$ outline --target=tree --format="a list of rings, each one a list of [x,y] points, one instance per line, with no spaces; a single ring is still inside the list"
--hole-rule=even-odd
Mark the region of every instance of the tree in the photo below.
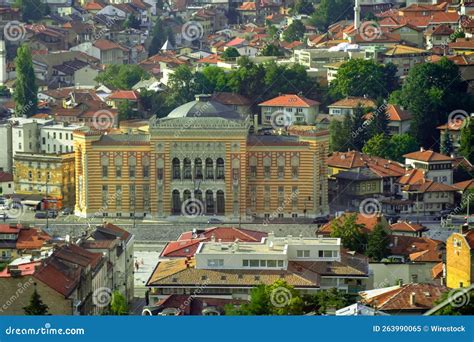
[[[459,153],[469,161],[474,164],[474,117],[468,119],[465,120],[468,120],[464,127],[461,129],[460,144]]]
[[[226,315],[300,315],[304,313],[303,308],[304,304],[299,292],[282,280],[277,280],[276,282],[270,285],[261,284],[251,290],[250,301],[238,307],[229,305],[225,307]]]
[[[112,88],[117,89],[130,90],[135,84],[144,79],[148,79],[150,76],[147,72],[138,65],[128,64],[120,65],[116,64],[112,64],[107,66],[105,70],[99,73],[99,75],[94,79],[98,82]]]
[[[368,236],[368,240],[366,254],[368,257],[376,261],[379,261],[389,255],[389,239],[387,233],[381,224],[377,224],[372,232]]]
[[[366,112],[364,108],[360,105],[355,108],[352,116],[350,121],[351,129],[350,128],[351,134],[348,138],[350,142],[350,146],[360,152],[368,139],[369,132],[367,128],[366,119]]]
[[[367,141],[364,146],[362,150],[363,153],[373,156],[378,156],[386,159],[390,152],[390,137],[385,134],[381,133],[374,136]]]
[[[357,216],[354,212],[354,214],[348,214],[344,216],[339,219],[334,220],[331,225],[331,237],[341,238],[341,241],[344,247],[350,250],[358,252],[363,252],[365,248],[367,241],[367,235],[363,231],[364,225],[356,223]]]
[[[135,118],[136,114],[136,111],[134,110],[132,105],[130,101],[127,100],[122,102],[118,105],[118,111],[119,119],[120,121],[125,120],[129,120]]]
[[[168,35],[167,34],[166,29],[164,29],[163,21],[158,17],[156,20],[155,24],[151,33],[152,38],[150,44],[148,48],[149,56],[152,56],[158,53],[163,45],[166,41]]]
[[[316,293],[312,295],[305,295],[303,298],[305,303],[304,312],[311,312],[319,315],[323,315],[328,314],[328,309],[337,310],[346,306],[350,305],[353,301],[350,295],[346,293],[335,288],[331,288],[327,290],[321,290]]]
[[[454,149],[453,144],[449,130],[446,128],[441,135],[440,149],[440,153],[446,155],[450,156],[453,153]]]
[[[438,139],[439,135],[438,126],[447,122],[449,113],[455,110],[472,108],[473,100],[471,96],[466,96],[467,85],[463,80],[457,65],[443,57],[438,63],[424,63],[418,64],[411,69],[400,91],[395,93],[390,97],[397,103],[412,113],[411,132],[419,146],[430,148],[437,149],[439,144]]]
[[[305,0],[296,0],[294,4],[293,11],[294,12],[298,14],[310,15],[314,13],[315,10],[313,5],[311,1]]]
[[[124,22],[123,24],[124,28],[127,28],[140,29],[141,24],[139,19],[132,13],[131,13]]]
[[[112,315],[127,315],[128,313],[128,306],[126,298],[118,291],[114,291],[112,294],[112,299],[110,305],[110,311]]]
[[[329,125],[330,139],[330,147],[331,151],[340,151],[338,152],[346,151],[350,146],[350,142],[348,139],[351,135],[351,119],[349,114],[346,114],[342,121],[336,120],[332,120]]]
[[[380,98],[385,98],[397,87],[396,76],[396,67],[392,64],[383,65],[372,60],[356,59],[351,59],[339,68],[335,79],[331,83],[329,91],[334,98],[338,99],[350,96],[363,97],[367,97],[375,99]]]
[[[401,162],[403,162],[403,155],[417,150],[418,148],[416,141],[409,134],[405,134],[389,136],[385,134],[381,133],[374,136],[367,141],[363,147],[362,152],[370,155]]]
[[[16,72],[16,84],[13,97],[15,101],[15,116],[32,116],[37,111],[37,95],[38,87],[37,87],[30,48],[25,43],[17,49],[17,57],[15,58]]]
[[[299,41],[303,39],[306,29],[304,25],[301,20],[294,20],[287,28],[283,33],[283,39],[288,42]]]
[[[310,23],[318,28],[322,32],[326,31],[329,25],[334,23],[339,20],[348,19],[353,15],[352,11],[348,11],[347,8],[352,8],[354,4],[352,0],[321,0],[315,12],[311,15]]]
[[[48,315],[48,309],[49,309],[47,305],[43,303],[41,297],[37,291],[37,289],[35,288],[30,298],[30,302],[29,305],[23,308],[25,315]]]
[[[194,76],[191,69],[186,65],[181,65],[175,69],[173,73],[169,76],[167,96],[165,101],[167,106],[174,108],[179,106],[185,103],[193,100],[196,93],[196,85],[194,81]]]
[[[268,44],[263,48],[262,53],[263,56],[283,56],[283,54],[281,50],[280,50],[278,46],[272,44]]]
[[[372,136],[376,135],[380,133],[385,134],[389,134],[389,124],[390,120],[386,110],[386,104],[381,101],[378,101],[377,107],[378,108],[371,113],[369,131],[370,129],[370,135]]]
[[[20,0],[20,6],[22,14],[22,21],[26,22],[37,21],[42,20],[43,16],[49,14],[50,10],[49,6],[47,4],[43,4],[40,0]]]
[[[232,60],[240,56],[240,54],[237,49],[233,47],[229,47],[223,52],[221,56],[223,60]]]

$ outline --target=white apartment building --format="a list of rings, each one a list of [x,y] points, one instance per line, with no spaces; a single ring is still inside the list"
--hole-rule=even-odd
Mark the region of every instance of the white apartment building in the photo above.
[[[61,124],[56,124],[42,127],[40,131],[40,148],[42,153],[58,153],[60,154],[73,152],[73,132],[82,126],[76,125],[72,125],[65,123],[59,123]]]
[[[425,150],[421,147],[420,151],[414,152],[404,155],[405,159],[405,164],[407,167],[421,169],[425,171],[425,178],[426,178],[435,182],[451,185],[453,184],[453,158],[449,156],[446,156],[431,150]]]
[[[8,120],[12,123],[12,130],[11,134],[12,138],[12,153],[11,157],[14,157],[18,152],[37,153],[40,151],[40,129],[44,126],[53,124],[53,119],[43,119],[23,118],[19,118],[15,117]]]

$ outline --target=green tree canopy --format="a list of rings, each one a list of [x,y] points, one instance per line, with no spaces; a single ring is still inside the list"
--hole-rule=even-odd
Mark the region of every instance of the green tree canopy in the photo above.
[[[138,65],[128,64],[120,65],[116,64],[112,64],[107,66],[105,70],[99,73],[95,80],[99,83],[103,84],[114,89],[130,90],[133,86],[141,80],[150,78],[150,76],[147,72]]]
[[[473,98],[466,95],[466,91],[467,87],[461,76],[458,66],[446,58],[442,58],[438,63],[424,63],[418,64],[411,69],[400,91],[392,94],[391,99],[412,113],[411,132],[419,146],[428,148],[437,149],[438,145],[439,132],[437,128],[439,125],[447,123],[449,113],[455,110],[472,108]]]
[[[16,83],[13,96],[15,103],[15,116],[31,116],[35,114],[37,109],[37,95],[38,89],[34,72],[30,48],[26,44],[22,44],[17,50],[17,57],[15,58],[16,72]]]
[[[25,315],[47,315],[48,313],[48,309],[49,309],[47,305],[43,303],[41,297],[37,291],[37,289],[35,288],[30,298],[30,300],[29,305],[23,308]]]
[[[313,295],[307,295],[303,296],[305,304],[305,312],[313,312],[319,315],[323,315],[328,314],[329,309],[336,310],[340,309],[349,305],[354,302],[352,297],[348,294],[335,288],[331,288],[331,289],[319,291]]]
[[[288,42],[299,41],[303,39],[306,29],[302,21],[300,20],[294,20],[287,28],[283,33],[283,39]]]
[[[114,291],[112,294],[112,299],[110,305],[110,313],[113,315],[127,315],[128,313],[128,306],[126,298],[118,291]]]
[[[397,86],[397,81],[396,74],[397,68],[392,64],[383,65],[372,60],[356,59],[351,59],[339,68],[335,79],[331,83],[329,91],[334,98],[338,99],[350,96],[363,97],[367,97],[375,99],[380,98],[386,98]]]
[[[324,32],[327,30],[328,26],[340,20],[347,19],[351,18],[353,15],[353,11],[347,9],[352,9],[354,5],[353,0],[320,0],[319,5],[311,16],[310,23],[315,26],[321,31]]]
[[[139,19],[132,13],[131,13],[124,22],[123,24],[124,28],[127,28],[140,29],[141,24]]]
[[[344,216],[339,219],[333,220],[331,227],[331,237],[341,238],[341,241],[344,247],[350,250],[359,252],[363,253],[365,251],[365,247],[367,243],[367,235],[363,232],[364,225],[356,223],[357,216],[354,212],[354,214],[348,214]]]
[[[381,260],[389,255],[389,238],[387,233],[384,228],[381,224],[377,224],[372,232],[368,236],[368,241],[367,246],[366,255],[373,260],[377,261]]]
[[[448,129],[446,128],[441,135],[440,148],[440,152],[445,155],[450,155],[454,152],[454,148],[450,133]]]
[[[362,152],[370,155],[392,160],[400,162],[404,161],[403,155],[417,150],[418,146],[413,137],[408,134],[395,135],[391,136],[381,133],[374,136],[367,141],[363,147]]]
[[[460,145],[459,151],[461,155],[474,164],[474,117],[472,117],[466,122],[461,130]]]
[[[233,47],[229,47],[223,52],[221,56],[223,60],[232,60],[240,56],[240,54],[237,49]]]
[[[262,51],[262,55],[265,56],[283,56],[283,52],[279,49],[279,47],[273,44],[267,44]]]
[[[119,121],[125,120],[129,120],[135,118],[137,113],[133,108],[132,104],[130,101],[126,100],[127,101],[122,101],[118,106]]]
[[[313,4],[310,0],[296,0],[292,9],[294,13],[300,14],[309,15],[313,14],[315,10]]]

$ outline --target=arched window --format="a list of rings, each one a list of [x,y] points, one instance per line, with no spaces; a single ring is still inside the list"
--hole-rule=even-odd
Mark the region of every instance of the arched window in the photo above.
[[[224,215],[225,213],[225,198],[224,193],[222,190],[218,190],[216,199],[217,201],[217,214],[220,215]]]
[[[183,201],[185,201],[191,198],[191,194],[190,190],[185,190],[183,193]]]
[[[205,162],[205,165],[206,179],[214,179],[213,162],[214,161],[210,158],[207,158]]]
[[[183,162],[183,178],[186,179],[192,179],[192,172],[191,161],[189,158],[185,158]]]
[[[251,178],[255,178],[257,174],[257,158],[255,156],[251,156],[249,160],[250,170],[250,176]]]
[[[216,161],[216,179],[223,179],[225,178],[224,173],[224,161],[222,158],[218,158]]]
[[[199,201],[199,202],[203,203],[203,199],[202,192],[201,190],[195,190],[194,192],[194,196],[195,200]]]
[[[173,179],[181,179],[180,168],[180,161],[178,158],[174,158],[172,161],[172,169]]]
[[[277,160],[278,170],[278,176],[280,179],[284,178],[285,162],[285,160],[284,156],[279,156]]]
[[[195,161],[195,179],[201,179],[203,178],[202,161],[200,158],[196,158]]]
[[[173,190],[172,195],[172,213],[176,215],[181,213],[181,203],[180,194],[178,190]]]
[[[269,179],[271,175],[271,158],[267,156],[263,158],[264,174],[264,178]]]
[[[214,214],[214,199],[212,190],[207,190],[205,194],[206,202],[206,214],[210,215]]]
[[[294,155],[291,159],[292,175],[293,178],[298,178],[299,176],[299,166],[300,160],[299,162],[299,157],[298,155]]]

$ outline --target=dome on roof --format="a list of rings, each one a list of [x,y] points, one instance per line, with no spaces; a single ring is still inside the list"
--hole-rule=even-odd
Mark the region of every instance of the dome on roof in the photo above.
[[[187,103],[175,108],[172,112],[168,114],[167,118],[183,118],[187,117],[191,118],[197,118],[201,117],[206,118],[213,117],[217,118],[221,118],[229,120],[243,120],[239,113],[235,111],[231,108],[218,102],[211,100],[211,95],[205,94],[207,95],[196,95],[196,100]]]

